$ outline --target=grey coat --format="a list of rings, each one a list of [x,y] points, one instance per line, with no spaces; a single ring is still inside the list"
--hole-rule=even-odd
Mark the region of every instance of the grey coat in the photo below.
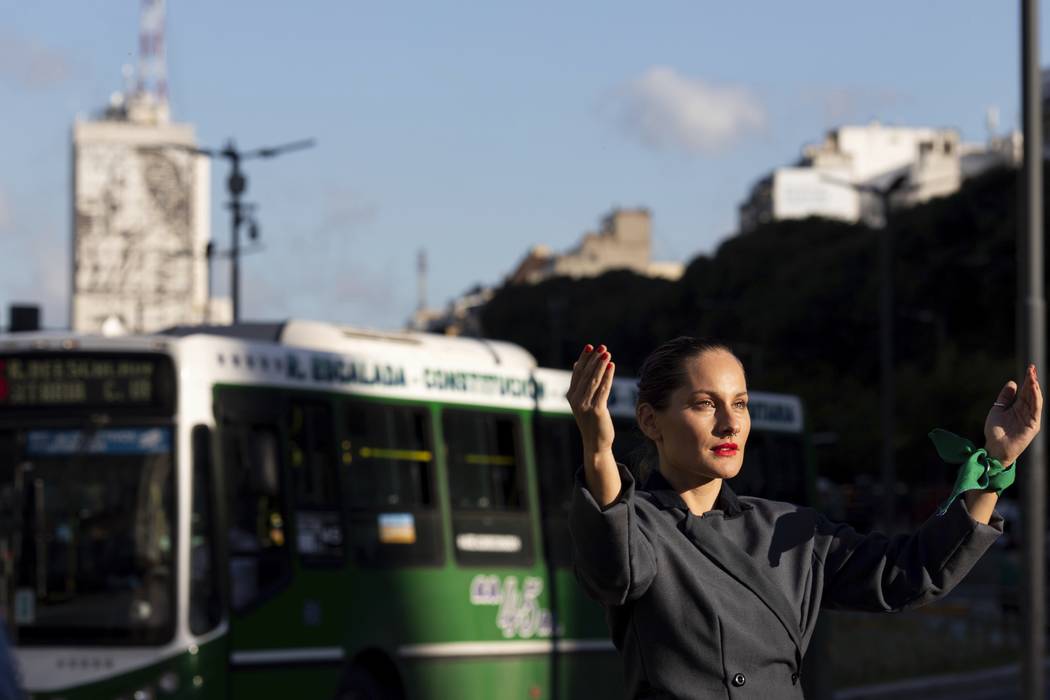
[[[629,472],[621,465],[622,491],[617,501],[602,509],[585,486],[582,470],[578,471],[570,515],[577,577],[589,594],[603,604],[614,643],[623,657],[628,698],[802,698],[800,679],[802,657],[814,630],[820,607],[889,612],[920,606],[950,592],[1003,531],[1003,517],[996,511],[987,525],[973,521],[960,497],[943,516],[932,516],[913,534],[888,537],[880,533],[861,535],[848,525],[833,523],[815,509],[734,494],[725,481],[712,511],[696,517],[657,470],[638,491]]]

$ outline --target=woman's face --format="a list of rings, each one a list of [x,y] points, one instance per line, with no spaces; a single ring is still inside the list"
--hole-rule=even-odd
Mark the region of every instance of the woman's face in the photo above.
[[[686,378],[684,384],[672,393],[667,407],[660,411],[650,410],[651,420],[643,421],[643,428],[657,444],[662,468],[676,486],[686,486],[716,478],[728,479],[734,477],[742,466],[745,445],[750,431],[747,388],[743,367],[731,353],[719,350],[705,352],[685,362]]]

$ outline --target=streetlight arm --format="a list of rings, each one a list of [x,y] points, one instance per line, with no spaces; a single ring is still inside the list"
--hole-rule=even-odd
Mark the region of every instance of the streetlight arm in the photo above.
[[[252,158],[270,158],[288,152],[298,150],[302,150],[313,147],[316,143],[315,139],[309,138],[277,146],[260,148],[252,151],[243,152],[240,157],[243,159]]]

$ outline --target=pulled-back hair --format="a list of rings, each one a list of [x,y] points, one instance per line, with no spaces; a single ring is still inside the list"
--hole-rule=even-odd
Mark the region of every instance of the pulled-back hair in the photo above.
[[[720,351],[728,353],[739,361],[735,354],[726,344],[703,340],[688,336],[679,336],[660,345],[648,355],[642,364],[639,375],[636,408],[645,402],[658,411],[668,408],[671,394],[686,383],[687,374],[686,362],[707,352]],[[643,480],[657,465],[658,454],[654,443],[638,428],[645,440],[638,454],[632,454],[636,476]]]

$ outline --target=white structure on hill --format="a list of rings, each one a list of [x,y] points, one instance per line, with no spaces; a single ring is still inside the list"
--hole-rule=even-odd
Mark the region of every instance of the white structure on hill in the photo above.
[[[876,197],[859,193],[855,186],[870,186],[881,189],[903,176],[904,184],[893,197],[893,207],[909,206],[957,191],[963,180],[998,165],[1018,165],[1021,153],[1020,135],[1015,132],[1007,136],[991,138],[987,144],[961,143],[957,130],[887,126],[874,123],[864,126],[846,126],[830,131],[821,143],[805,147],[801,161],[795,166],[778,168],[755,184],[739,211],[739,230],[744,233],[770,221],[816,216],[852,222],[864,221],[876,225],[883,217]]]

